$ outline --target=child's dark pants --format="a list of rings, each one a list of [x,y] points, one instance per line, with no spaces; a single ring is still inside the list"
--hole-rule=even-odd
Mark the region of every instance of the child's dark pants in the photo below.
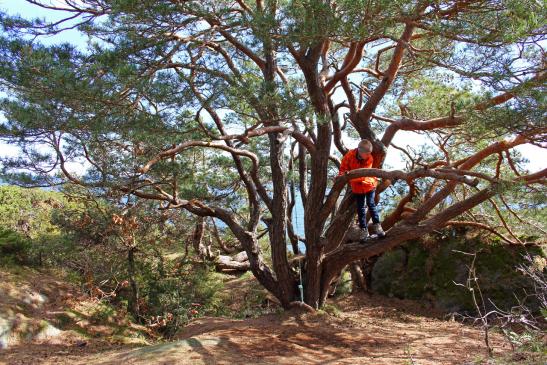
[[[375,200],[375,189],[365,194],[354,194],[357,200],[358,218],[359,228],[367,228],[366,215],[366,207],[368,206],[371,217],[373,223],[380,223],[378,208],[376,207]],[[366,206],[365,205],[366,201]]]

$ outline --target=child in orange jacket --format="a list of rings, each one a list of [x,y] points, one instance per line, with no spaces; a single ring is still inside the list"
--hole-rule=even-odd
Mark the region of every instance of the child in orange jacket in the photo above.
[[[360,177],[350,180],[351,191],[355,195],[357,202],[358,223],[361,230],[360,239],[362,241],[366,240],[369,236],[367,228],[366,213],[366,207],[367,205],[373,222],[373,229],[379,237],[385,237],[385,233],[381,227],[378,208],[375,203],[375,191],[377,184],[377,177]],[[370,141],[365,139],[360,141],[358,148],[350,151],[343,157],[338,175],[340,176],[352,170],[362,168],[371,168],[373,163],[372,151],[373,147]]]

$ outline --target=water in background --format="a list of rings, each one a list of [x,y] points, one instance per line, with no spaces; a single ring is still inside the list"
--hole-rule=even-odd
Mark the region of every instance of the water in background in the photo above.
[[[296,190],[295,195],[296,200],[295,205],[292,212],[292,221],[293,227],[297,235],[301,237],[305,237],[304,222],[304,209],[300,194],[298,190]],[[298,246],[301,253],[305,253],[306,249],[304,243],[300,242]],[[217,226],[223,228],[228,228],[220,219],[216,219]],[[287,246],[289,251],[292,252],[292,246],[287,236]]]
[[[304,229],[304,209],[300,193],[297,189],[295,195],[295,200],[296,198],[295,204],[292,211],[292,222],[295,233],[299,236],[304,237],[305,234]],[[306,251],[304,243],[299,242],[298,246],[301,253],[303,253]],[[289,251],[292,252],[292,246],[287,237]]]

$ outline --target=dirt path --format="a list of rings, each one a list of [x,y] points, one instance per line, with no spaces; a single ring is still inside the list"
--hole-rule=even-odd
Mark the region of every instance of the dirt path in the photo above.
[[[75,339],[23,343],[5,350],[0,350],[0,364],[197,364],[288,364],[376,364],[381,365],[412,364],[487,364],[482,332],[478,329],[437,318],[431,310],[415,302],[362,295],[355,295],[333,301],[339,312],[335,310],[336,314],[291,312],[268,315],[253,319],[238,320],[222,318],[203,318],[193,321],[173,342],[141,347],[129,345],[112,345],[99,336],[87,339],[85,345]],[[509,352],[509,345],[498,335],[493,335],[491,341],[497,355]],[[526,364],[541,363],[525,361]]]
[[[112,347],[91,343],[83,349],[72,343],[50,345],[40,344],[19,346],[0,354],[5,364],[224,364],[391,364],[474,364],[486,357],[481,331],[453,322],[445,321],[425,316],[414,303],[361,296],[356,296],[337,302],[344,311],[336,317],[324,314],[285,313],[244,320],[237,320],[217,318],[203,318],[195,321],[181,333],[179,341],[140,348]],[[508,346],[501,338],[494,336],[493,345],[498,353],[508,351]]]
[[[210,318],[197,321],[186,329],[180,338],[193,341],[175,351],[165,360],[178,362],[183,353],[201,362],[187,362],[210,364],[243,364],[247,363],[268,364],[440,364],[454,364],[473,363],[486,356],[481,332],[455,322],[450,322],[424,316],[424,309],[419,308],[415,303],[381,298],[370,298],[363,295],[358,295],[337,302],[343,311],[335,317],[329,315],[288,313],[280,315],[272,315],[245,321],[222,320]],[[508,345],[500,338],[495,336],[493,343],[499,353],[508,351]],[[136,357],[130,352],[118,359],[133,359],[135,364],[146,363],[151,357]]]

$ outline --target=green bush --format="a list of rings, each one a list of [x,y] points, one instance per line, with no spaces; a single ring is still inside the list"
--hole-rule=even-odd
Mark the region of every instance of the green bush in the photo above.
[[[192,319],[206,315],[219,315],[224,314],[221,297],[219,293],[223,286],[221,279],[211,266],[204,265],[189,265],[186,271],[180,276],[159,277],[155,276],[143,277],[141,296],[146,302],[148,310],[147,317],[152,318],[159,316],[167,321],[161,330],[165,336],[169,337],[175,334],[178,329]]]
[[[352,291],[352,281],[350,271],[344,270],[341,277],[339,280],[334,293],[334,296],[338,297],[350,294]]]
[[[29,262],[29,254],[32,243],[30,239],[13,230],[2,227],[0,227],[0,258],[4,264],[12,263],[23,264]]]
[[[93,309],[89,316],[89,317],[92,322],[97,324],[109,322],[116,316],[116,310],[112,306],[107,303],[103,302],[99,302]]]
[[[1,216],[0,227],[12,229],[33,239],[38,238],[43,235],[59,234],[59,228],[51,222],[52,211],[58,209],[62,209],[67,203],[62,194],[57,192],[48,191],[40,189],[27,189],[14,186],[5,186],[0,186],[0,218]]]
[[[14,186],[2,185],[0,189],[0,252],[4,258],[4,262],[10,261],[17,264],[32,265],[37,264],[41,265],[59,263],[64,262],[71,243],[67,240],[66,235],[62,233],[61,228],[53,219],[55,214],[75,204],[67,201],[61,193],[39,189],[27,189]]]

